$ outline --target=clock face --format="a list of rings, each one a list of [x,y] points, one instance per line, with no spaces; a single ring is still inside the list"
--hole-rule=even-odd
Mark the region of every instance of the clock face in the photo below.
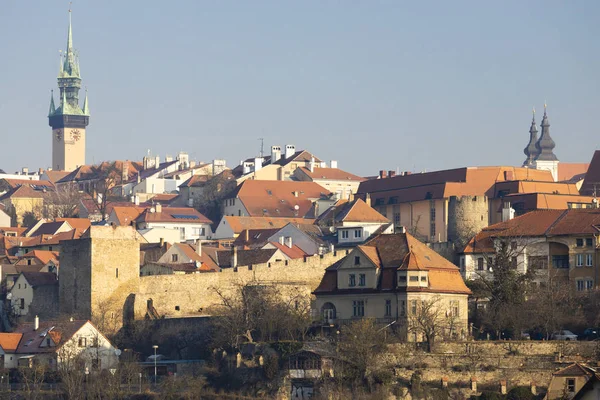
[[[60,129],[58,129],[55,134],[56,139],[57,141],[61,141],[63,136],[63,131]]]
[[[71,137],[74,141],[78,141],[81,137],[81,132],[79,130],[75,129],[71,130],[70,133]]]

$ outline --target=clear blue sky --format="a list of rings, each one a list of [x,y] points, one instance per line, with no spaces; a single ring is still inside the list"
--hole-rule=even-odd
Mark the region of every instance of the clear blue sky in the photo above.
[[[520,165],[527,140],[532,106],[538,108],[538,121],[546,98],[556,153],[561,161],[588,162],[598,143],[600,48],[600,1],[527,0],[487,1],[238,1],[76,0],[73,5],[74,46],[79,50],[83,83],[89,90],[91,117],[87,140],[87,161],[142,158],[148,148],[162,156],[184,150],[197,160],[226,159],[231,166],[259,152],[259,137],[264,137],[267,150],[271,144],[295,144],[326,160],[338,159],[340,167],[359,174],[375,174],[378,169],[430,170],[479,165]],[[0,110],[3,149],[0,166],[8,172],[26,166],[33,168],[50,166],[51,131],[46,118],[51,90],[56,88],[59,49],[65,49],[69,2],[56,0],[0,0],[0,32],[2,39]]]

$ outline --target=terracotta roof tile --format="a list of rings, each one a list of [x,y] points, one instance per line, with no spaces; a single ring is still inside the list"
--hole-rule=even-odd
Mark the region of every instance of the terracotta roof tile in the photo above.
[[[366,180],[365,178],[358,176],[342,170],[338,168],[327,168],[315,167],[312,173],[308,167],[300,167],[300,170],[305,174],[314,180],[333,180],[356,181],[362,181]]]
[[[289,223],[298,224],[313,224],[315,220],[314,219],[294,218],[284,218],[262,217],[247,217],[226,216],[222,217],[225,219],[236,235],[240,234],[245,229],[262,229],[281,228]]]
[[[292,248],[289,247],[278,242],[273,241],[268,243],[278,249],[288,257],[291,259],[297,259],[302,258],[308,254],[306,253],[296,245],[293,245]]]
[[[82,233],[86,231],[91,226],[91,222],[89,219],[85,218],[56,218],[55,221],[58,222],[66,222],[73,228]]]
[[[146,209],[145,207],[137,206],[125,206],[127,207],[119,206],[112,207],[111,215],[113,213],[118,222],[120,226],[125,226],[129,225],[137,219]]]
[[[34,325],[30,323],[18,325],[15,329],[15,333],[21,333],[23,336],[17,348],[16,353],[25,354],[50,353],[54,352],[81,329],[88,321],[82,320],[75,320],[73,321],[40,321],[38,330],[34,330]],[[43,332],[50,336],[57,345],[56,347],[39,347],[46,338]]]
[[[589,167],[590,163],[570,163],[560,162],[558,165],[558,181],[567,181],[578,175],[585,174]]]
[[[269,181],[247,180],[240,184],[232,197],[238,198],[243,204],[250,216],[257,217],[285,217],[289,218],[302,217],[306,217],[313,205],[313,201],[321,198],[330,194],[328,190],[313,182],[285,181]]]
[[[70,173],[69,171],[51,170],[47,170],[43,172],[48,177],[49,181],[53,183],[57,182],[68,175]]]
[[[4,333],[0,333],[0,345],[6,353],[14,353],[16,350],[23,335],[22,333],[8,333],[2,332]]]
[[[345,203],[336,213],[336,221],[340,223],[345,222],[358,222],[381,223],[389,223],[389,220],[374,209],[365,203],[362,199],[359,198],[350,203]]]
[[[42,265],[46,265],[49,261],[53,261],[57,262],[59,258],[58,252],[52,251],[37,250],[33,250],[21,256],[21,259],[32,258],[36,258],[40,261]],[[21,265],[19,262],[17,264]]]
[[[163,205],[161,213],[156,210],[153,212],[148,208],[142,212],[136,220],[138,222],[175,222],[198,223],[203,223],[210,224],[213,222],[193,208],[185,207],[164,207]]]
[[[274,228],[272,229],[244,229],[233,242],[233,246],[240,247],[256,248],[260,248],[264,246],[268,241],[269,237],[277,233],[281,228]]]

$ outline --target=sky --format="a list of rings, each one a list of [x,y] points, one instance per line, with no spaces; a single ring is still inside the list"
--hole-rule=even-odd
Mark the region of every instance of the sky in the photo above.
[[[149,151],[162,157],[185,151],[198,162],[224,158],[232,168],[245,158],[258,156],[262,137],[267,154],[271,145],[295,144],[297,149],[307,149],[324,161],[337,160],[340,168],[360,175],[374,175],[381,169],[419,172],[478,165],[521,165],[534,106],[540,123],[545,100],[557,157],[563,162],[589,162],[600,141],[596,121],[600,103],[600,23],[600,2],[596,0],[410,1],[365,1],[304,0],[300,1],[108,0],[74,0],[72,10],[74,46],[79,52],[83,86],[88,88],[91,115],[87,133],[87,164],[108,160],[140,160]],[[24,167],[33,169],[50,167],[52,134],[47,118],[51,89],[56,89],[60,50],[66,47],[69,3],[61,0],[0,0],[1,61],[0,74],[1,168],[10,173]]]

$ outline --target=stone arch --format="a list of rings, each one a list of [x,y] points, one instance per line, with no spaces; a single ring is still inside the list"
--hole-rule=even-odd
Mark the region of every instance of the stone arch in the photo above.
[[[330,302],[326,302],[321,308],[321,314],[323,318],[326,323],[332,323],[336,318],[336,308],[334,304]]]

